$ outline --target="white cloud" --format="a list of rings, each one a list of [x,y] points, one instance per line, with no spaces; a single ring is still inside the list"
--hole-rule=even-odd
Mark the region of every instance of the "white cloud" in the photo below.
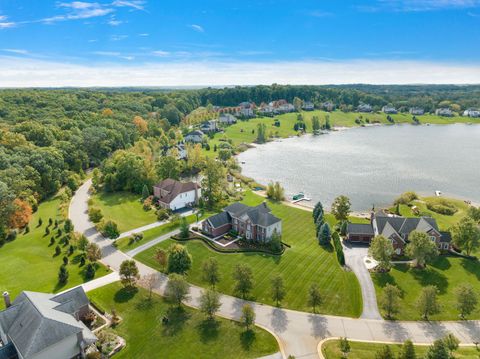
[[[189,27],[198,32],[202,32],[201,33],[205,32],[204,28],[201,26],[197,24],[193,24],[189,25]]]
[[[101,56],[111,56],[115,57],[120,56],[120,52],[108,51],[94,51],[93,54]]]
[[[139,0],[135,1],[135,0],[130,1],[122,0],[117,0],[112,3],[113,6],[122,7],[128,7],[132,8],[136,10],[142,10],[146,9],[144,7],[145,1],[141,1]]]
[[[155,50],[157,51],[153,51],[152,54],[159,57],[167,57],[171,55],[171,53],[167,51],[159,50]]]
[[[106,63],[79,65],[4,56],[0,58],[0,83],[5,87],[41,87],[74,86],[78,87],[91,86],[209,86],[269,84],[273,83],[288,84],[342,84],[351,83],[388,84],[411,84],[418,83],[441,84],[450,83],[463,84],[480,83],[480,64],[461,64],[408,61],[375,61],[359,60],[328,62],[275,62],[267,63],[245,62],[213,62],[215,61],[155,63],[125,65]]]
[[[2,51],[11,53],[25,55],[29,53],[27,50],[23,49],[2,49]]]
[[[138,36],[143,37],[147,37],[151,34],[147,33],[141,33],[139,34],[138,35]]]
[[[114,26],[118,26],[122,24],[124,22],[119,20],[114,19],[110,19],[108,22],[109,25]]]
[[[129,35],[111,35],[110,38],[111,41],[119,41],[124,40],[129,37],[127,36]]]
[[[6,21],[8,20],[8,16],[2,15],[0,15],[0,30],[3,29],[11,28],[17,26],[17,23],[10,21]]]

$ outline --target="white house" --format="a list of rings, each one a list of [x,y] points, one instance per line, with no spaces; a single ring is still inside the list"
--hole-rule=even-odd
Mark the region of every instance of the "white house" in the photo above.
[[[368,113],[373,111],[373,110],[372,106],[368,104],[363,104],[363,103],[359,105],[357,109],[358,112],[366,112]]]
[[[253,103],[247,102],[243,102],[239,104],[239,105],[236,112],[237,114],[237,116],[248,118],[253,117],[255,117],[254,108],[255,107]]]
[[[80,321],[89,310],[89,302],[82,287],[77,287],[58,295],[26,291],[22,292],[11,304],[8,293],[4,293],[6,309],[0,312],[0,358],[39,359],[64,358],[83,358],[87,347],[95,343],[98,338]]]
[[[420,115],[424,115],[424,109],[422,108],[416,107],[412,107],[412,109],[411,107],[409,111],[410,113],[410,114],[418,116]]]
[[[174,147],[172,148],[176,149],[176,159],[180,160],[188,158],[187,157],[187,151],[185,145],[186,144],[180,143]]]
[[[218,130],[217,121],[218,120],[210,120],[201,124],[200,129],[201,131],[205,133],[205,132],[209,133],[211,132],[215,132]]]
[[[236,123],[237,121],[237,119],[232,114],[226,113],[222,113],[224,114],[221,114],[218,121],[222,124],[226,125],[230,125]]]
[[[312,102],[308,101],[304,102],[304,103],[302,107],[303,110],[308,111],[313,111],[314,109],[314,104]]]
[[[448,108],[440,108],[436,110],[435,113],[437,116],[450,117],[454,116],[453,115],[453,112]]]
[[[480,110],[475,109],[471,108],[464,111],[463,116],[468,117],[475,118],[479,118],[480,116]]]
[[[386,114],[397,114],[398,112],[396,108],[392,106],[390,106],[386,105],[388,106],[383,106],[382,108],[382,112],[384,112]]]
[[[185,136],[185,141],[188,142],[197,143],[201,143],[203,139],[204,135],[205,134],[201,131],[199,130],[196,130],[192,131]]]
[[[184,183],[173,179],[166,179],[158,184],[153,186],[153,194],[158,200],[161,207],[167,209],[174,211],[193,206],[197,204],[201,195],[201,188],[197,183],[191,182]]]
[[[331,102],[327,102],[329,101],[322,103],[321,107],[326,111],[330,112],[335,110],[335,104]]]

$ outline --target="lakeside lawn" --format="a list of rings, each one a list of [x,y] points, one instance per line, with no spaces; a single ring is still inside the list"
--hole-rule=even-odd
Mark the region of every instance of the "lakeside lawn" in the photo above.
[[[351,350],[347,357],[350,359],[370,359],[374,357],[376,353],[382,349],[387,344],[349,341]],[[323,343],[321,350],[326,359],[337,359],[342,357],[342,354],[339,348],[339,340],[329,340]],[[455,353],[455,358],[464,359],[470,359],[479,358],[480,352],[476,347],[472,346],[470,347],[460,347]],[[428,345],[415,345],[415,351],[418,358],[423,358],[429,347]],[[399,354],[401,349],[401,344],[388,344],[395,356]]]
[[[137,242],[131,242],[130,237],[126,237],[116,240],[116,247],[120,250],[125,252],[134,249],[155,239],[179,228],[181,223],[182,222],[178,221],[174,223],[170,222],[154,228],[141,232],[144,236],[143,239]],[[195,223],[197,219],[195,213],[186,217],[188,223],[190,224]],[[210,216],[215,213],[207,212],[203,214],[203,216],[199,217],[199,221]]]
[[[462,283],[470,283],[478,294],[480,291],[480,261],[450,256],[439,256],[433,263],[423,270],[411,268],[405,264],[397,264],[391,269],[389,273],[372,273],[372,277],[378,299],[383,295],[383,289],[387,283],[397,285],[402,292],[402,296],[400,300],[400,312],[394,316],[396,320],[421,320],[421,316],[416,307],[416,301],[423,287],[430,285],[436,285],[438,289],[438,300],[441,307],[439,313],[431,316],[431,320],[458,320],[459,318],[456,308],[456,302],[455,291],[456,287]],[[468,319],[480,319],[480,308],[470,315]]]
[[[116,192],[112,193],[100,192],[91,197],[93,202],[93,206],[100,208],[105,219],[115,221],[118,225],[119,231],[122,233],[157,221],[155,210],[145,211],[139,195],[126,192]]]
[[[15,240],[7,243],[0,247],[0,259],[2,271],[0,278],[0,292],[9,291],[13,299],[23,290],[46,292],[58,292],[77,285],[87,281],[84,274],[85,266],[81,267],[75,258],[78,252],[69,257],[70,261],[67,266],[69,277],[67,284],[63,286],[58,286],[58,272],[68,248],[61,246],[63,252],[58,256],[54,256],[56,246],[59,238],[55,237],[57,243],[50,247],[50,238],[54,235],[53,224],[50,228],[51,232],[49,236],[44,236],[49,218],[60,220],[59,211],[60,199],[56,197],[42,202],[29,224],[30,230],[28,234],[19,234]],[[109,272],[103,265],[98,264],[95,278],[101,277]],[[42,226],[36,227],[40,217],[43,221]]]
[[[353,272],[348,272],[342,269],[338,263],[333,250],[326,250],[318,245],[315,235],[311,212],[276,203],[269,202],[272,212],[283,220],[283,241],[291,245],[282,256],[277,256],[255,253],[221,254],[211,250],[201,242],[193,241],[185,244],[193,259],[192,269],[188,273],[188,281],[201,286],[208,286],[202,279],[202,262],[212,256],[218,261],[221,278],[217,287],[220,292],[234,295],[232,275],[235,265],[241,263],[249,265],[252,269],[254,276],[254,286],[250,299],[263,303],[274,305],[270,295],[271,278],[278,274],[283,277],[286,290],[286,296],[282,303],[282,307],[306,311],[313,310],[308,305],[308,291],[311,284],[315,282],[320,286],[323,302],[317,312],[354,317],[358,317],[362,310],[362,302],[359,284]],[[167,240],[139,254],[135,258],[144,263],[159,270],[161,269],[153,258],[156,248],[162,248],[166,249],[175,241]],[[249,205],[260,204],[265,199],[248,191],[243,202]],[[327,215],[327,220],[333,224],[333,216]]]
[[[196,310],[184,307],[180,311],[165,302],[163,298],[154,294],[149,301],[147,291],[142,289],[137,292],[128,292],[117,282],[88,293],[89,297],[109,313],[113,307],[123,320],[115,329],[111,329],[126,340],[126,346],[114,357],[123,358],[188,358],[193,356],[197,358],[259,358],[279,351],[278,345],[274,337],[266,331],[256,327],[252,334],[245,333],[244,329],[239,323],[217,317],[214,323],[207,320],[204,314]],[[162,319],[167,314],[170,320],[168,325],[162,324]]]

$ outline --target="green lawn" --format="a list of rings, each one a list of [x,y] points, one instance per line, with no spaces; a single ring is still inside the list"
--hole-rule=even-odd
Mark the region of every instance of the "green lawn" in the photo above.
[[[44,236],[46,226],[49,218],[60,220],[58,210],[60,202],[58,197],[41,203],[37,211],[33,216],[29,226],[31,231],[27,234],[19,234],[15,240],[0,247],[0,260],[2,272],[0,276],[0,292],[7,291],[14,297],[24,290],[47,292],[57,292],[82,283],[86,281],[84,277],[84,267],[79,267],[78,263],[68,264],[69,278],[67,284],[63,287],[57,285],[57,279],[58,271],[68,247],[62,247],[62,254],[54,257],[55,245],[49,247],[50,239],[54,234],[52,225],[50,235]],[[100,277],[108,273],[106,268],[100,265],[95,276]],[[39,217],[44,221],[42,227],[37,227]],[[79,253],[75,253],[70,257],[70,262],[75,262],[74,257]]]
[[[430,265],[424,270],[410,268],[406,265],[395,265],[391,271],[383,274],[375,273],[372,276],[378,298],[382,297],[382,291],[385,285],[389,283],[397,285],[403,293],[401,299],[400,312],[396,315],[396,319],[401,320],[420,320],[421,316],[416,308],[415,304],[418,296],[422,288],[428,285],[436,285],[439,291],[438,298],[441,308],[439,313],[430,317],[434,320],[455,320],[459,319],[456,308],[455,289],[460,283],[470,283],[479,294],[480,290],[480,262],[473,260],[456,257],[440,256]],[[471,315],[469,319],[480,319],[480,307]]]
[[[158,221],[154,210],[145,211],[139,195],[126,192],[116,192],[112,193],[100,192],[92,197],[93,205],[101,209],[105,219],[112,220],[117,223],[121,233],[130,230]]]
[[[253,334],[245,333],[241,325],[233,321],[217,318],[214,323],[209,322],[201,312],[187,308],[182,311],[175,310],[160,297],[154,294],[152,300],[148,300],[148,293],[142,289],[136,293],[126,292],[118,282],[89,292],[89,297],[102,307],[109,312],[113,307],[123,320],[113,331],[125,339],[127,344],[115,357],[122,358],[191,358],[259,358],[279,351],[278,345],[274,337],[263,329],[255,328]],[[171,322],[164,326],[161,320],[167,314]]]
[[[442,197],[423,197],[419,200],[413,201],[412,204],[418,207],[419,211],[426,214],[431,217],[436,219],[438,225],[440,230],[445,231],[449,230],[452,226],[459,222],[459,220],[466,216],[469,205],[468,205],[462,200],[448,198]],[[446,200],[452,203],[456,206],[458,210],[455,214],[451,216],[447,215],[443,215],[432,211],[427,208],[427,202],[435,202],[440,200]],[[412,211],[411,207],[404,205],[400,205],[400,212],[402,216],[411,217],[416,215]],[[396,208],[392,208],[393,212]]]
[[[193,267],[188,273],[188,282],[204,286],[201,267],[204,260],[210,257],[216,258],[219,263],[221,278],[218,288],[222,293],[233,294],[233,288],[232,273],[235,265],[239,263],[246,263],[253,269],[255,283],[251,298],[259,302],[270,304],[274,304],[270,296],[270,279],[279,273],[284,279],[287,294],[282,303],[282,307],[306,311],[312,311],[307,304],[308,290],[311,284],[315,281],[320,286],[324,301],[318,310],[323,313],[356,317],[361,314],[362,306],[361,292],[357,279],[353,273],[344,271],[339,265],[333,251],[328,251],[319,246],[315,236],[315,231],[310,212],[276,203],[268,203],[274,214],[283,220],[283,241],[291,245],[282,256],[276,256],[253,253],[231,254],[221,254],[208,249],[203,243],[195,241],[185,244],[193,258]],[[156,248],[168,248],[174,241],[168,240],[136,256],[137,259],[152,267],[160,269],[153,257]],[[250,205],[261,203],[264,199],[248,191],[243,202]],[[328,220],[332,223],[332,218],[328,215]]]
[[[129,237],[125,237],[117,240],[116,243],[118,249],[125,252],[133,249],[146,243],[170,232],[180,227],[180,221],[175,223],[167,223],[155,228],[142,232],[144,236],[142,240],[137,242],[131,242]],[[193,223],[197,220],[196,215],[191,215],[186,217],[188,223]],[[201,217],[199,217],[199,221],[203,218],[208,217],[214,213],[207,212]]]
[[[374,357],[376,352],[380,351],[386,344],[382,344],[361,342],[356,342],[350,341],[351,352],[347,355],[349,359],[370,359]],[[339,348],[339,340],[328,340],[322,346],[322,352],[326,359],[337,359],[342,357],[342,354]],[[476,349],[473,345],[472,347],[460,347],[455,353],[455,358],[468,359],[475,359],[479,357],[480,351]],[[418,358],[422,358],[428,350],[428,346],[418,345],[414,347]],[[389,346],[395,355],[399,354],[401,348],[401,344],[390,344]]]

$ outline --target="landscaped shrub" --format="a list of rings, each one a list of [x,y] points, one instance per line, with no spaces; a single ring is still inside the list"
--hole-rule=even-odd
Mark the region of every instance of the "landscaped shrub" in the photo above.
[[[102,220],[103,216],[103,215],[100,209],[96,207],[90,207],[88,210],[88,214],[90,221],[92,221],[94,223],[98,223]]]
[[[334,232],[332,235],[332,240],[337,257],[339,263],[343,266],[345,265],[345,259],[343,249],[340,238],[338,232]]]
[[[143,202],[143,208],[146,212],[147,211],[151,210],[153,202],[153,196],[148,196]]]
[[[130,236],[130,244],[138,242],[142,240],[144,236],[143,233],[135,233]]]
[[[157,219],[160,221],[167,220],[169,217],[169,215],[167,210],[162,208],[163,209],[159,209],[156,214],[157,214]]]
[[[447,215],[454,215],[458,210],[456,206],[452,203],[446,200],[442,199],[437,201],[431,202],[427,202],[427,208],[432,211],[440,214]]]
[[[118,229],[118,225],[113,221],[109,220],[107,221],[103,221],[99,223],[98,228],[102,235],[106,237],[111,239],[115,239],[119,237],[120,233]]]

